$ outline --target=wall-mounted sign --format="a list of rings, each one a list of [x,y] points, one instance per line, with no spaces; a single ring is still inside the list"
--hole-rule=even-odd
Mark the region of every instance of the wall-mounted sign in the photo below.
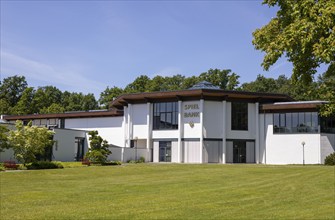
[[[185,102],[183,105],[183,117],[184,123],[187,123],[191,126],[189,127],[194,127],[194,123],[200,123],[200,111],[201,111],[200,107],[200,103],[198,102]]]

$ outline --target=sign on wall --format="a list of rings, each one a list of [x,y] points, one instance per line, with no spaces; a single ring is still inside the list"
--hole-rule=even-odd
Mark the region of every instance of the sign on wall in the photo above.
[[[200,106],[200,102],[184,102],[183,105],[183,119],[184,123],[188,123],[192,128],[194,125],[194,123],[200,123],[200,113],[201,111]]]

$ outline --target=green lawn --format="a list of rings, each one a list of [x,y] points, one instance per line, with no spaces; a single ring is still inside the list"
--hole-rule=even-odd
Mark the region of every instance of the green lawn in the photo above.
[[[275,166],[253,165],[221,165],[217,164],[197,165],[175,164],[127,164],[122,166],[90,167],[81,167],[52,170],[0,172],[1,184],[1,219],[335,219],[335,168],[327,166]]]

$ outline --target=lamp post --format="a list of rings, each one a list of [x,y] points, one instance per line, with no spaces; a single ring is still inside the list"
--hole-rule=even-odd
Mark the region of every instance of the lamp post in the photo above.
[[[134,139],[135,145],[135,161],[137,161],[137,142],[138,138],[137,135]]]
[[[303,147],[303,167],[305,164],[305,160],[304,151],[305,141],[301,141],[303,142],[301,143]]]

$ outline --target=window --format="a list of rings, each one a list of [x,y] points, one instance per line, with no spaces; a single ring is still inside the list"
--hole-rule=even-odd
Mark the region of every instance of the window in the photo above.
[[[318,124],[319,126],[318,114],[315,112],[301,112],[297,113],[277,113],[273,115],[273,132],[276,133],[318,133]]]
[[[154,103],[153,113],[153,130],[161,130],[168,129],[166,130],[173,129],[178,129],[178,103],[176,102],[166,102],[164,103]]]
[[[238,102],[232,102],[231,117],[232,115],[232,130],[248,130],[248,103]]]
[[[321,130],[321,132],[326,133],[334,133],[335,135],[335,117],[326,117],[328,118],[322,117],[321,120],[320,124]]]

